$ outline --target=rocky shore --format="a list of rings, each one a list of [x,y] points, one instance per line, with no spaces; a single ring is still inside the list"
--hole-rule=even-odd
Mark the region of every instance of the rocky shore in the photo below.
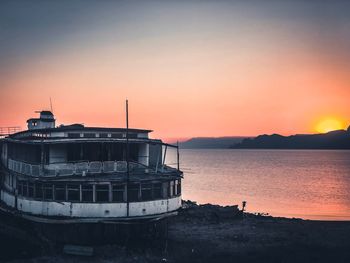
[[[99,262],[206,262],[350,262],[350,222],[315,221],[296,219],[276,218],[264,215],[243,213],[235,206],[224,207],[212,205],[198,205],[194,202],[186,201],[178,216],[168,219],[168,229],[167,236],[158,240],[150,240],[145,243],[129,247],[113,245],[109,245],[94,247],[94,255],[89,257],[66,255],[59,251],[29,258],[12,260],[12,262]]]

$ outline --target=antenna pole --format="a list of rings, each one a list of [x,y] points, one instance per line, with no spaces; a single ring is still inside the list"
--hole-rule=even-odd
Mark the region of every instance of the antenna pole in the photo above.
[[[177,140],[177,148],[176,146],[177,152],[177,170],[179,171],[180,170],[179,155],[179,143]]]
[[[50,105],[51,113],[53,113],[53,110],[51,96],[50,98]]]
[[[127,169],[126,192],[127,210],[127,216],[129,216],[129,201],[128,194],[129,176],[130,176],[129,171],[129,127],[128,110],[128,100],[126,100],[126,155]]]

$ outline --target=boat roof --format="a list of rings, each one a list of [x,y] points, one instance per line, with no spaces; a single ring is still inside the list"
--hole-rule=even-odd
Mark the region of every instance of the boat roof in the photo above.
[[[90,142],[115,141],[113,139],[126,140],[126,134],[128,130],[129,135],[129,139],[141,139],[142,141],[149,140],[148,134],[153,130],[136,129],[97,127],[85,127],[81,124],[72,124],[74,125],[62,126],[54,128],[32,129],[19,132],[12,134],[2,139],[10,141],[24,142],[28,142],[37,143],[38,141],[45,142],[67,143],[80,141],[83,142]],[[95,136],[91,135],[95,134]]]
[[[48,128],[31,130],[27,130],[15,133],[10,135],[9,137],[14,137],[17,135],[28,133],[34,133],[32,132],[39,133],[55,132],[68,131],[79,131],[83,132],[90,131],[107,132],[105,133],[112,132],[126,132],[128,129],[128,132],[137,133],[149,133],[153,131],[153,130],[140,129],[130,128],[129,129],[123,128],[119,128],[99,127],[86,127],[80,124],[75,124],[73,125],[69,125],[61,126],[54,128]]]

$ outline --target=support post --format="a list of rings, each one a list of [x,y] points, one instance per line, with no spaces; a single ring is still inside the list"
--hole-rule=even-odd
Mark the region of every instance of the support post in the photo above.
[[[167,144],[165,147],[163,159],[162,166],[162,171],[164,171],[165,160],[166,158],[167,148]]]
[[[43,177],[44,173],[44,169],[45,153],[45,149],[44,144],[42,139],[41,144],[41,174]]]
[[[113,188],[111,183],[108,184],[109,190],[109,202],[112,202],[113,198]]]
[[[97,202],[96,201],[96,184],[93,184],[93,203]]]
[[[81,203],[82,201],[82,184],[79,184],[79,199]]]
[[[157,155],[157,160],[156,164],[155,173],[159,172],[158,171],[159,158],[161,154],[158,150]],[[161,148],[162,150],[162,147]]]

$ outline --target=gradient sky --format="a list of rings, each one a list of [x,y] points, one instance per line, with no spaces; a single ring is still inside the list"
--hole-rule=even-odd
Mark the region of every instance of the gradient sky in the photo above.
[[[257,135],[263,133],[295,134],[315,132],[316,123],[327,117],[337,118],[349,126],[350,119],[350,1],[305,0],[225,1],[186,0],[182,1],[27,1],[0,1],[0,101],[1,109],[0,126],[18,125],[25,129],[26,119],[33,116],[35,110],[48,109],[51,96],[58,124],[81,123],[91,126],[125,126],[124,101],[128,97],[130,108],[130,123],[132,127],[154,129],[153,137],[180,138],[199,136]]]

